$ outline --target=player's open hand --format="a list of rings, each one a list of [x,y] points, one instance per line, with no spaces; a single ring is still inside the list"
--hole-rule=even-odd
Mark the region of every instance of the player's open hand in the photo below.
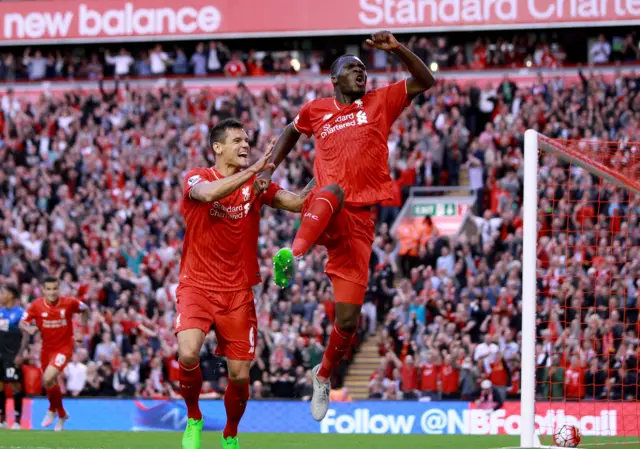
[[[266,151],[260,159],[250,167],[249,171],[250,170],[257,174],[257,173],[261,173],[265,170],[274,169],[276,165],[269,161],[273,152],[275,145],[275,138],[270,143]]]
[[[390,31],[385,30],[378,32],[371,35],[371,39],[367,39],[366,42],[369,46],[382,50],[387,51],[391,51],[399,47],[399,43],[393,34]]]

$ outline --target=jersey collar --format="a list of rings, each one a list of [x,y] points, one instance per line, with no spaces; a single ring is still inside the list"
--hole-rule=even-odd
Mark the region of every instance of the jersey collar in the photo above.
[[[59,303],[60,305],[60,298],[59,296],[57,300],[52,306],[44,297],[44,301],[43,302],[45,306],[46,307],[50,309],[55,308]]]
[[[350,104],[344,104],[338,101],[336,96],[332,97],[332,98],[334,106],[338,111],[348,108],[354,105],[358,105],[358,101],[360,101],[360,107],[362,104],[362,98],[364,98],[364,96]]]

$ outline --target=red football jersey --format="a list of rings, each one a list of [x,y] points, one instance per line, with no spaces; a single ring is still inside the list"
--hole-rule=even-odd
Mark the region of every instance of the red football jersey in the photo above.
[[[496,362],[491,363],[491,370],[490,379],[493,385],[498,387],[502,387],[507,386],[508,382],[508,375],[505,369],[502,361]]]
[[[224,178],[215,168],[197,168],[188,172],[184,179],[182,210],[186,223],[180,271],[180,283],[215,291],[236,291],[250,288],[261,281],[257,251],[259,232],[260,210],[262,205],[271,205],[274,197],[281,188],[272,182],[267,191],[260,195],[255,194],[253,184],[256,177],[252,178],[241,187],[223,199],[208,203],[191,200],[190,192],[193,187],[201,182],[218,180]]]
[[[421,377],[421,390],[428,392],[434,392],[438,391],[438,380],[439,376],[440,366],[431,364],[425,364],[422,366]]]
[[[420,389],[419,388],[419,384],[418,371],[417,367],[413,366],[408,366],[403,364],[401,369],[402,389],[403,392],[408,392]]]
[[[78,313],[86,309],[86,305],[77,299],[72,297],[59,297],[58,301],[54,304],[50,304],[43,298],[38,298],[29,306],[24,315],[23,320],[30,324],[34,321],[42,336],[42,353],[68,350],[72,350],[74,346],[74,341],[72,317],[73,313]]]
[[[584,372],[582,368],[576,368],[568,367],[565,371],[566,397],[570,398],[581,398],[585,395],[584,386]]]
[[[293,123],[298,131],[308,136],[314,135],[316,139],[316,148],[314,166],[314,174],[318,187],[324,187],[330,184],[338,184],[345,190],[345,203],[356,206],[365,206],[379,203],[393,198],[393,186],[388,167],[388,136],[393,123],[410,102],[407,92],[406,80],[367,92],[362,98],[349,105],[340,104],[335,97],[318,99],[307,103],[303,106]]]
[[[439,374],[442,386],[442,392],[449,394],[456,393],[459,388],[459,378],[460,374],[459,370],[454,368],[452,365],[444,364],[441,368]]]

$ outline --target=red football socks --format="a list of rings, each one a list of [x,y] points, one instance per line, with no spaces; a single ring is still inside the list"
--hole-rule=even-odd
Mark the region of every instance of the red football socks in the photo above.
[[[203,381],[202,372],[199,362],[192,366],[187,366],[179,361],[179,372],[180,392],[184,399],[187,410],[187,416],[197,421],[202,419],[202,414],[199,407],[199,398]]]
[[[230,381],[224,396],[224,402],[227,418],[227,422],[223,434],[224,439],[237,436],[238,430],[238,426],[246,408],[247,402],[249,398],[249,383],[239,384]]]
[[[327,348],[325,351],[320,368],[318,372],[319,377],[330,378],[334,370],[341,360],[349,347],[354,333],[348,333],[341,330],[336,326],[334,326]]]
[[[340,201],[332,192],[325,190],[321,190],[313,199],[309,208],[303,216],[299,229],[295,237],[292,248],[293,254],[296,257],[304,255],[310,248],[324,231],[334,213],[337,212],[340,206]]]
[[[49,410],[53,412],[57,412],[59,417],[66,417],[66,412],[63,407],[62,398],[62,393],[58,384],[56,386],[46,389],[47,396],[49,400],[50,404]]]

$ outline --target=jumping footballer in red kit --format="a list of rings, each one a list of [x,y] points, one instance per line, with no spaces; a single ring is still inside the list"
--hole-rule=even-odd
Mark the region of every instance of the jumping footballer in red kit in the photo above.
[[[20,324],[21,328],[32,334],[38,329],[42,336],[41,365],[43,372],[43,379],[50,405],[49,409],[42,422],[42,427],[48,427],[54,422],[57,413],[58,419],[54,430],[58,432],[63,430],[64,424],[69,417],[64,409],[62,401],[62,394],[58,382],[58,378],[70,360],[74,349],[73,314],[78,313],[83,313],[83,322],[86,326],[89,311],[87,306],[76,298],[59,296],[59,281],[53,277],[47,277],[43,283],[44,297],[38,298],[27,309]],[[31,325],[35,324],[35,328]]]
[[[272,153],[274,141],[260,160],[250,166],[248,137],[240,122],[228,118],[210,130],[209,145],[215,154],[215,167],[191,169],[184,178],[183,199],[183,212],[186,223],[177,299],[177,314],[175,320],[175,330],[178,340],[180,379],[180,390],[188,409],[188,422],[182,441],[182,449],[200,449],[203,420],[198,402],[203,380],[199,362],[199,354],[206,335],[214,324],[218,342],[217,354],[226,357],[229,376],[229,384],[224,396],[227,421],[222,438],[223,449],[239,449],[237,435],[239,422],[244,412],[249,395],[249,370],[254,357],[257,338],[257,321],[252,287],[261,281],[257,252],[259,232],[260,210],[263,205],[293,212],[301,212],[305,194],[311,190],[313,182],[299,195],[284,190],[272,183],[265,192],[257,190],[254,185],[258,173],[272,166],[268,161]]]
[[[287,287],[293,278],[295,262],[316,242],[329,250],[326,271],[332,281],[336,304],[336,321],[322,363],[313,369],[314,389],[311,404],[312,415],[318,421],[323,419],[329,409],[330,377],[347,350],[357,326],[368,280],[368,269],[374,233],[374,223],[371,216],[371,207],[392,197],[392,182],[388,167],[388,135],[394,122],[415,96],[429,89],[435,82],[434,77],[421,59],[399,43],[389,31],[380,31],[366,41],[369,46],[394,53],[406,66],[412,77],[383,88],[366,92],[367,72],[361,60],[351,55],[342,55],[331,66],[331,79],[335,92],[335,97],[314,100],[304,105],[295,119],[285,130],[276,143],[273,159],[275,167],[281,162],[296,144],[301,134],[316,137],[314,172],[317,186],[304,203],[302,222],[291,249],[281,249],[274,258],[274,278],[281,287]],[[266,169],[259,178],[258,185],[262,190],[268,186],[273,169]]]

